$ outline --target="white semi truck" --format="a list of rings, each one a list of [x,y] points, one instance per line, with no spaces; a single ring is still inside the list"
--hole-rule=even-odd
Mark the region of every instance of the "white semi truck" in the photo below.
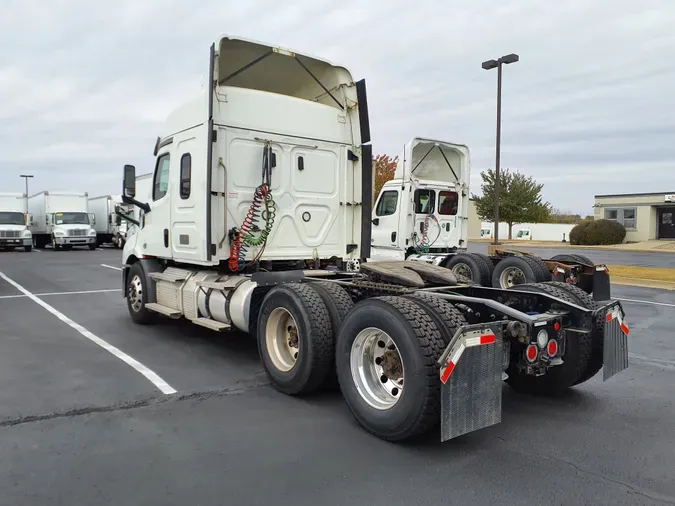
[[[424,138],[414,138],[405,147],[401,155],[393,179],[383,185],[372,213],[372,237],[371,260],[401,260],[418,261],[449,268],[457,275],[484,286],[507,288],[522,284],[555,281],[578,286],[597,300],[610,300],[610,285],[606,265],[596,265],[587,257],[576,254],[561,254],[548,259],[543,259],[524,251],[494,248],[491,255],[468,253],[468,218],[470,167],[470,149],[465,145]]]
[[[97,244],[112,244],[118,248],[122,248],[126,240],[128,228],[128,221],[122,218],[133,213],[133,206],[123,203],[120,195],[105,195],[88,199],[89,212],[95,216],[95,223],[94,228],[97,233]]]
[[[225,36],[210,46],[208,79],[202,93],[170,115],[156,143],[152,192],[147,200],[137,192],[134,165],[124,166],[123,200],[144,210],[140,229],[129,237],[123,251],[122,287],[132,321],[150,325],[158,317],[181,318],[216,331],[239,330],[256,338],[263,368],[273,387],[288,395],[300,395],[337,383],[354,417],[367,430],[385,440],[402,441],[440,425],[442,441],[500,422],[503,379],[519,391],[550,395],[587,380],[604,367],[604,380],[627,367],[626,327],[620,302],[595,302],[577,288],[553,282],[523,285],[512,291],[459,283],[452,270],[426,263],[398,260],[369,263],[371,239],[372,160],[365,81],[355,82],[347,69],[317,58],[267,44]]]
[[[53,250],[70,249],[76,246],[88,246],[91,251],[97,248],[96,233],[93,227],[96,222],[95,217],[88,212],[88,193],[43,191],[28,197],[28,211],[33,217],[34,224],[32,228],[33,245],[38,248],[43,248],[49,243]]]
[[[27,212],[26,196],[21,193],[0,193],[0,250],[7,249],[23,248],[27,252],[31,251],[32,247],[32,234],[29,227],[31,220]]]

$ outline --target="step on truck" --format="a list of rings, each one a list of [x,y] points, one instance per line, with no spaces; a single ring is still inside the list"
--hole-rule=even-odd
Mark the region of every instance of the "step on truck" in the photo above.
[[[27,212],[27,208],[26,195],[19,193],[0,193],[0,250],[12,250],[18,248],[22,248],[25,252],[30,252],[32,248],[32,234],[30,230],[32,219]]]
[[[610,300],[609,269],[604,265],[597,265],[585,256],[576,254],[561,254],[548,259],[543,259],[519,248],[503,248],[489,245],[488,255],[468,252],[468,218],[470,171],[470,154],[467,145],[424,138],[412,138],[400,155],[393,179],[383,185],[372,212],[372,236],[371,261],[403,260],[416,261],[448,268],[461,278],[486,287],[509,288],[517,285],[555,281],[577,286],[598,301]]]
[[[159,318],[184,319],[217,332],[240,331],[255,338],[263,368],[273,388],[293,396],[338,387],[354,417],[366,430],[385,440],[402,441],[440,426],[442,441],[501,422],[502,381],[521,391],[549,396],[584,382],[604,368],[604,380],[627,367],[627,332],[620,302],[594,300],[576,287],[556,282],[535,283],[504,289],[462,283],[450,269],[422,262],[399,261],[369,262],[371,241],[372,159],[365,81],[355,82],[347,69],[318,58],[263,43],[225,36],[210,46],[207,80],[203,92],[171,114],[156,142],[151,196],[137,196],[135,166],[125,164],[123,178],[124,201],[143,210],[143,220],[123,248],[122,286],[131,319],[138,324],[151,324]]]
[[[88,194],[84,192],[57,192],[43,191],[29,197],[27,205],[29,213],[33,215],[33,224],[32,228],[33,244],[36,248],[43,248],[47,245],[51,245],[52,250],[71,249],[76,246],[86,246],[91,250],[96,250],[96,232],[93,227],[96,222],[95,217],[88,212]]]
[[[89,198],[88,203],[89,212],[95,217],[95,223],[93,227],[96,232],[98,245],[107,244],[111,244],[117,248],[122,248],[126,240],[129,222],[122,217],[124,216],[133,213],[133,206],[123,203],[120,195],[104,195],[97,197]]]

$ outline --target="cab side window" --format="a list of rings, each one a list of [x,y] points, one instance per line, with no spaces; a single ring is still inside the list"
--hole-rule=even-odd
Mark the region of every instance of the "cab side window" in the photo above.
[[[191,188],[191,155],[188,153],[184,153],[181,158],[180,169],[180,198],[184,200],[190,198]]]
[[[394,214],[396,212],[398,197],[398,191],[393,190],[389,190],[382,193],[380,199],[376,208],[376,216],[386,216]]]
[[[158,200],[165,196],[168,190],[169,180],[170,157],[168,153],[160,156],[157,161],[153,182],[153,201]]]

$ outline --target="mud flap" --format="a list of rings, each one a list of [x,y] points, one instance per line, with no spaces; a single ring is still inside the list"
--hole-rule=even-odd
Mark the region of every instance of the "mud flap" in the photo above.
[[[624,320],[624,314],[621,305],[617,303],[609,307],[606,315],[604,329],[603,364],[603,381],[605,381],[628,367],[628,341],[627,337],[630,331]]]
[[[441,387],[441,441],[445,441],[501,422],[502,388],[502,375],[504,368],[502,329],[501,324],[479,324],[462,326],[457,332],[439,360]]]
[[[597,265],[594,267],[593,282],[592,287],[594,300],[599,301],[609,301],[611,298],[611,289],[609,271],[605,265]]]

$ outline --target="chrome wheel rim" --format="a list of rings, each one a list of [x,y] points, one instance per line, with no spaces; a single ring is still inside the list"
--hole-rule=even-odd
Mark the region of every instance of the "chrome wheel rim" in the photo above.
[[[403,394],[404,378],[404,364],[395,341],[385,332],[379,329],[370,327],[363,330],[357,335],[352,345],[350,353],[350,365],[352,377],[357,390],[365,402],[375,409],[386,410],[395,406]]]
[[[463,263],[457,263],[452,267],[452,271],[454,274],[462,276],[470,280],[474,280],[472,278],[472,273],[471,269],[467,264]]]
[[[289,311],[281,307],[277,307],[271,312],[266,324],[265,335],[266,345],[269,356],[275,368],[283,372],[288,372],[296,365],[300,350],[298,329],[295,320]]]
[[[143,292],[142,283],[140,276],[136,274],[131,280],[128,286],[127,295],[129,302],[130,306],[134,312],[139,312],[142,306],[142,296]]]
[[[526,278],[524,272],[520,268],[516,267],[508,267],[501,273],[500,278],[500,284],[501,288],[507,288],[526,283]]]

